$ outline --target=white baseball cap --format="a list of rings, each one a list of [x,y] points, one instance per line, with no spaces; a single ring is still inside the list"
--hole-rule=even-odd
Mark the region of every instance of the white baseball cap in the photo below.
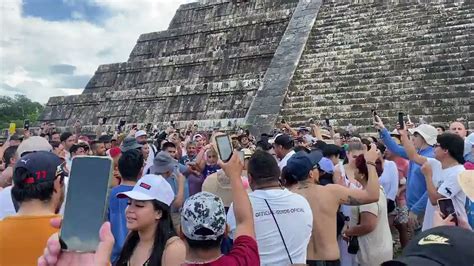
[[[175,197],[175,195],[169,183],[160,175],[156,175],[148,174],[139,179],[137,183],[131,191],[119,193],[117,196],[119,198],[128,198],[141,201],[156,200],[170,206]]]
[[[436,144],[437,140],[438,132],[436,128],[430,125],[426,124],[422,124],[420,125],[414,129],[408,129],[411,134],[417,133],[421,135],[424,139],[428,145],[432,146]]]
[[[141,137],[142,136],[146,136],[147,134],[144,130],[140,130],[135,133],[135,138]]]

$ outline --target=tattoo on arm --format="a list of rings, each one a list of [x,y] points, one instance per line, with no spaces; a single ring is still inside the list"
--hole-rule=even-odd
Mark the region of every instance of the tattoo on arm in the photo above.
[[[357,199],[349,195],[347,200],[348,204],[347,205],[355,206],[362,205],[362,202],[361,202]]]

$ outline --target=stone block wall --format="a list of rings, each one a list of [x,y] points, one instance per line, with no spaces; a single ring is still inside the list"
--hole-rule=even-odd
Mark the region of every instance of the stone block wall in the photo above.
[[[474,122],[474,106],[473,97],[474,75],[473,69],[474,57],[474,1],[325,1],[321,8],[281,111],[281,116],[296,124],[302,124],[312,117],[318,119],[331,118],[334,124],[344,126],[350,123],[361,131],[371,130],[371,109],[377,109],[382,118],[395,124],[399,110],[409,114],[416,123],[421,118],[428,122],[446,123],[460,117]]]
[[[407,112],[416,123],[421,118],[428,122],[446,123],[460,117],[474,122],[473,86],[474,82],[474,1],[419,1],[399,0],[384,1],[364,0],[355,1],[339,0],[199,0],[201,1],[180,6],[167,31],[142,34],[139,38],[127,62],[100,66],[81,95],[50,98],[41,119],[54,122],[60,127],[71,127],[78,118],[86,125],[96,125],[99,117],[107,117],[110,128],[124,119],[129,123],[153,123],[161,126],[172,120],[182,124],[192,119],[205,128],[252,124],[254,133],[268,132],[281,117],[293,124],[299,125],[311,118],[321,119],[330,118],[336,126],[352,125],[362,132],[372,130],[370,109],[376,109],[383,119],[395,122],[399,111]]]
[[[299,0],[256,0],[244,2],[229,0],[219,1],[205,1],[183,5],[178,10],[167,31],[143,34],[139,38],[127,62],[100,66],[80,96],[54,97],[50,99],[42,116],[43,121],[53,121],[60,127],[72,126],[77,118],[87,125],[96,125],[99,117],[108,117],[107,124],[116,125],[123,118],[129,123],[149,123],[160,124],[171,120],[185,122],[193,119],[203,126],[212,127],[213,122],[225,125],[242,124],[251,103]]]

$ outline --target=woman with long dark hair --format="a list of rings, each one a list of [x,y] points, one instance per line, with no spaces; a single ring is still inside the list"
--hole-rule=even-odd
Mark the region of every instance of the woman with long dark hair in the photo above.
[[[171,187],[163,177],[155,175],[146,175],[137,182],[132,191],[117,194],[117,198],[129,198],[128,206],[126,210],[127,227],[130,231],[125,242],[118,260],[115,265],[121,266],[128,265],[133,266],[180,265],[184,262],[186,249],[184,244],[177,236],[172,223],[170,212],[170,206],[175,196]]]

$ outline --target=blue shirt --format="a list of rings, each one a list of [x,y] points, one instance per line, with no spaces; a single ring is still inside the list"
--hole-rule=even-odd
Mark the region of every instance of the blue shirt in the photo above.
[[[128,233],[128,230],[126,226],[126,221],[125,210],[127,206],[128,200],[127,198],[123,199],[119,199],[115,196],[119,193],[133,190],[133,186],[124,185],[120,185],[113,188],[110,193],[108,212],[108,219],[111,224],[111,230],[114,236],[115,241],[111,257],[111,261],[114,262],[118,259],[124,243]]]
[[[175,194],[175,198],[178,192],[178,185],[177,180],[174,174],[170,177],[164,179],[169,183],[172,188],[172,189]],[[185,179],[184,186],[184,200],[188,199],[189,197],[189,188],[188,181],[189,180]],[[171,212],[174,213],[180,212],[180,210],[173,207],[171,207]]]
[[[469,225],[470,223],[471,228],[474,228],[474,202],[468,199],[467,197],[466,206],[466,211],[468,219]]]
[[[421,171],[421,166],[413,161],[409,161],[409,165],[406,188],[406,192],[407,206],[409,210],[417,215],[421,215],[424,214],[428,198],[428,195],[426,185],[425,178]],[[409,159],[407,154],[404,148],[396,143],[391,137],[387,129],[383,128],[380,132],[380,137],[389,150],[402,157],[406,159]],[[430,158],[434,158],[434,148],[430,146],[426,148],[418,150],[418,154],[424,157]]]
[[[206,164],[204,169],[202,173],[204,177],[205,178],[206,178],[210,175],[218,171],[220,168],[217,164],[215,165],[210,165]]]
[[[179,161],[179,163],[184,165],[189,162],[194,162],[197,156],[190,157],[187,155],[183,156],[182,157]]]

